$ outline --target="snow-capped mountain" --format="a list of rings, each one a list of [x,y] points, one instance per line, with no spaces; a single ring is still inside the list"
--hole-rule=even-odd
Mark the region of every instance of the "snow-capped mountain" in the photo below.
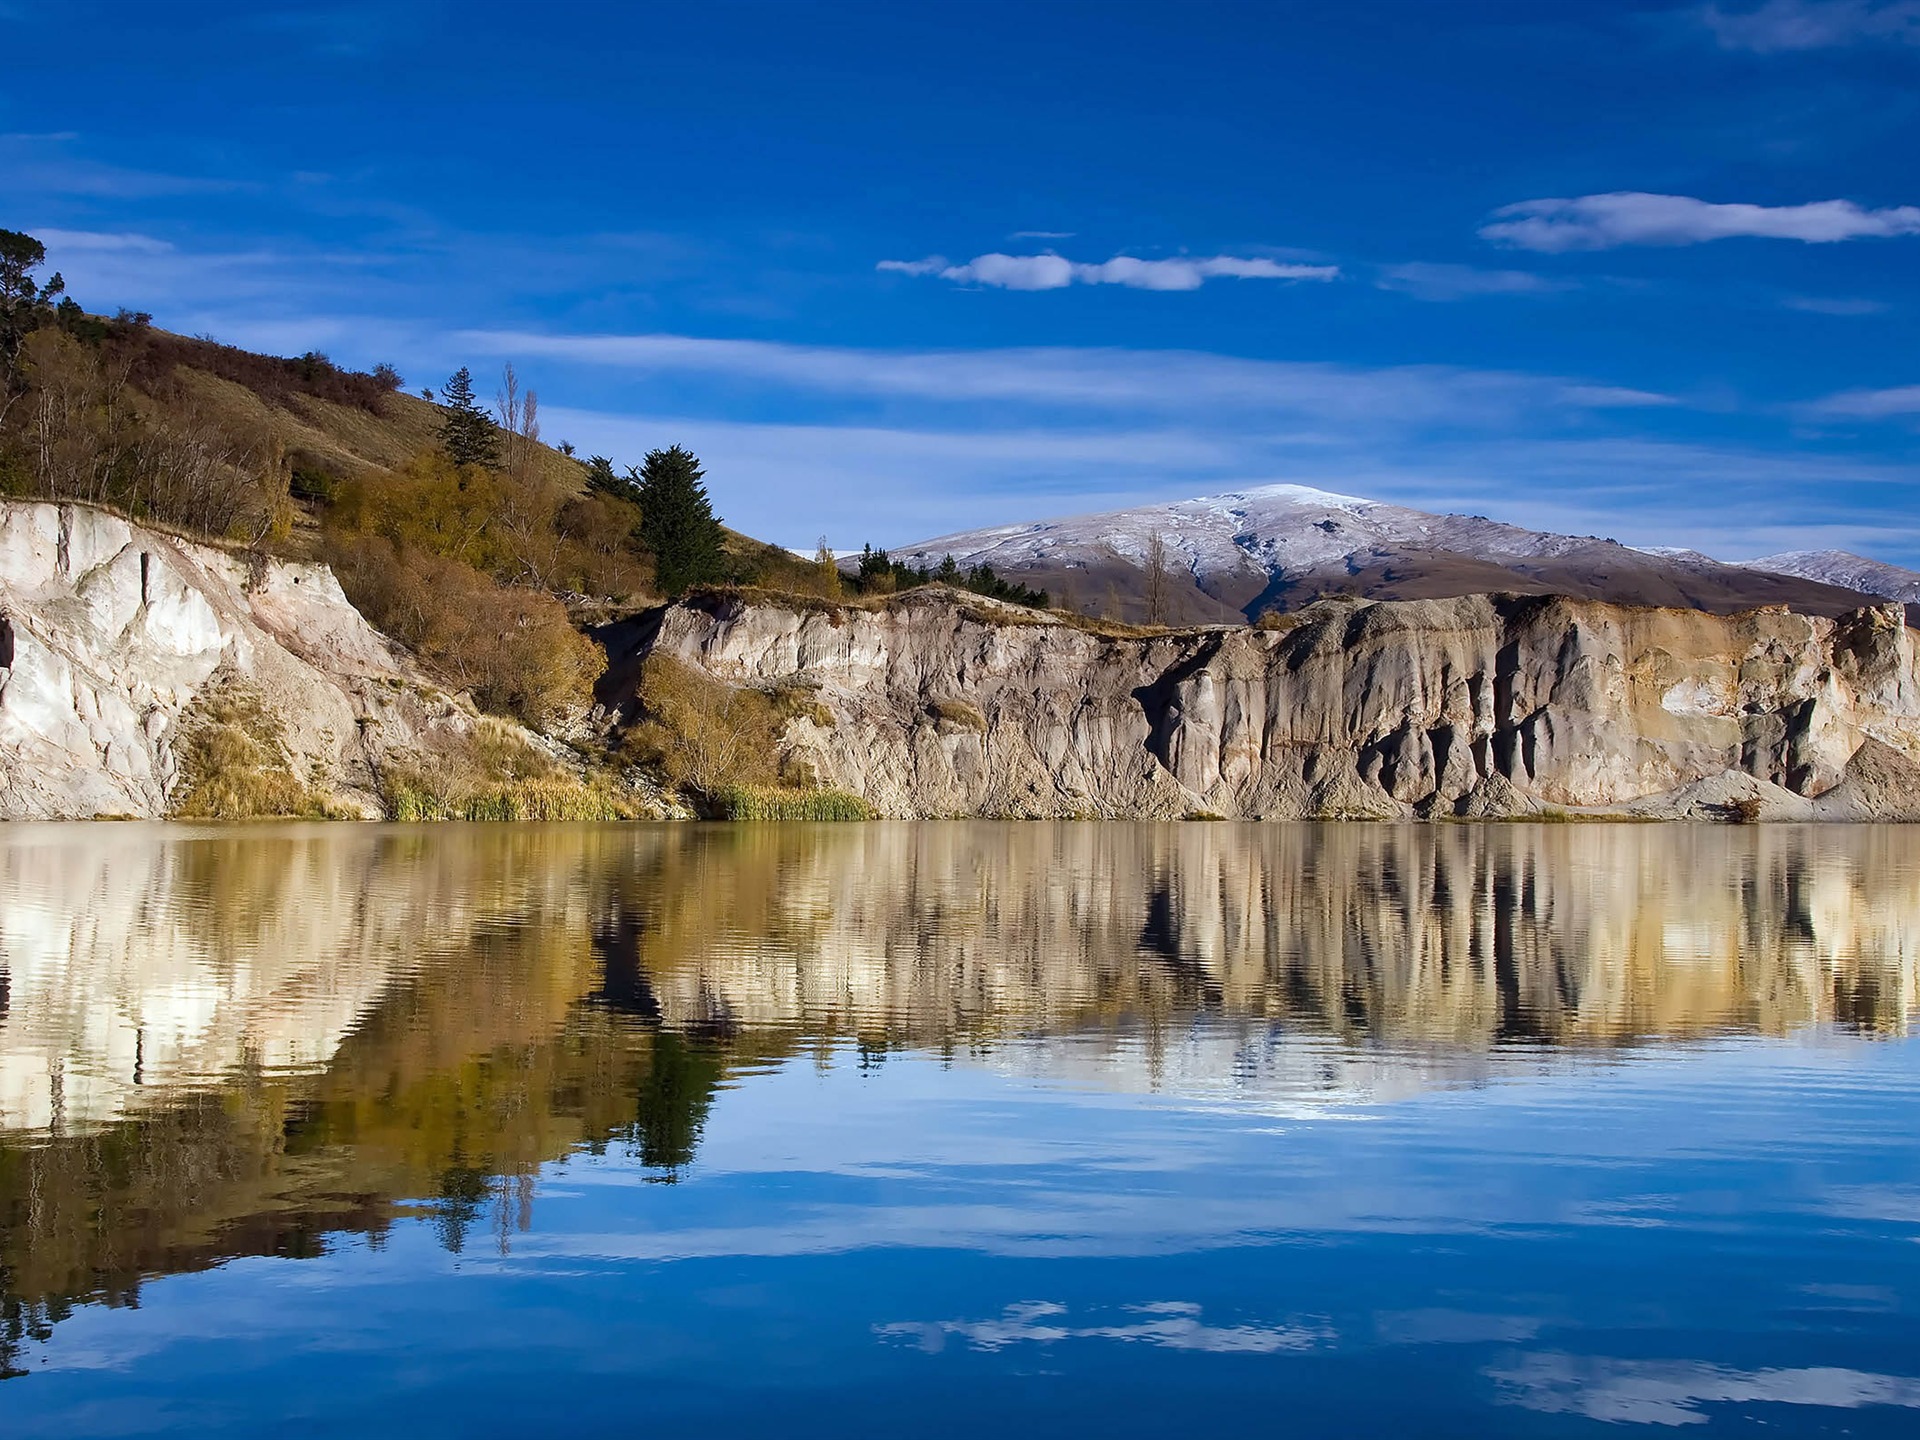
[[[1430,598],[1482,591],[1550,592],[1631,603],[1726,611],[1781,603],[1821,613],[1841,613],[1862,604],[1862,591],[1839,581],[1725,564],[1694,551],[1633,549],[1611,540],[1534,531],[1477,516],[1440,514],[1283,483],[1134,509],[977,530],[933,538],[894,552],[915,564],[934,565],[950,553],[960,565],[988,564],[1001,574],[1044,588],[1070,607],[1137,619],[1144,614],[1143,582],[1157,536],[1173,581],[1162,609],[1170,622],[1237,620],[1337,591],[1376,598]]]
[[[1920,604],[1920,573],[1843,551],[1821,550],[1789,552],[1741,562],[1746,568],[1819,582],[1911,604]]]

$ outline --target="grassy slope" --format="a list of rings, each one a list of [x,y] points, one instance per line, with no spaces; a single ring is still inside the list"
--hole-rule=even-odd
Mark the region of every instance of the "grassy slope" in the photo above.
[[[358,478],[397,466],[437,443],[443,410],[418,396],[398,391],[383,398],[376,413],[357,405],[337,403],[308,394],[269,396],[239,382],[184,364],[174,373],[200,403],[217,414],[249,427],[265,427],[283,444],[296,467],[324,470],[341,478]],[[812,567],[785,550],[728,528],[727,545],[730,555],[753,566],[762,582],[778,588],[808,578]],[[541,476],[565,490],[577,492],[585,488],[585,469],[580,463],[543,444],[537,447],[535,463]],[[294,548],[305,549],[312,532],[303,526]],[[671,444],[673,437],[662,436],[661,444]],[[640,457],[620,457],[623,464]]]

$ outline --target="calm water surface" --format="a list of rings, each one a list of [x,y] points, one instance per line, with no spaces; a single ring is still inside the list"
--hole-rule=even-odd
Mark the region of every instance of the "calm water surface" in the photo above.
[[[1920,829],[889,824],[841,827],[13,827],[0,830],[0,1426],[5,1435],[134,1435],[1055,1434],[1574,1435],[1660,1430],[1914,1436],[1920,1416]]]

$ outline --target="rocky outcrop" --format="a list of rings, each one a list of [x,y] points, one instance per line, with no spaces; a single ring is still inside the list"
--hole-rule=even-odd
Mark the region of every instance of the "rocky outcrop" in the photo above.
[[[271,742],[287,769],[337,810],[378,815],[378,772],[389,758],[462,735],[476,723],[472,708],[431,684],[351,606],[326,566],[282,561],[184,541],[99,510],[74,505],[0,502],[0,819],[167,815],[183,783],[181,743],[199,706],[215,695],[240,693],[271,726]]]
[[[782,743],[826,784],[851,790],[890,816],[1512,816],[1554,811],[1799,819],[1920,818],[1920,687],[1913,639],[1898,605],[1864,609],[1834,620],[1769,608],[1728,616],[1527,595],[1402,602],[1320,602],[1297,615],[1291,629],[1219,628],[1134,637],[1099,633],[1056,618],[932,587],[910,592],[883,608],[765,603],[718,595],[671,607],[612,641],[614,690],[649,654],[667,653],[733,686],[810,688],[819,699],[788,723]]]

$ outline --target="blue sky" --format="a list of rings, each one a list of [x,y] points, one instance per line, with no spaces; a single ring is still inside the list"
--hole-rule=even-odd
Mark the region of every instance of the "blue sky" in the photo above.
[[[507,359],[541,394],[546,436],[631,462],[659,443],[696,447],[728,521],[781,543],[897,544],[944,531],[1280,481],[1729,556],[1832,545],[1920,565],[1920,0],[1729,0],[1721,6],[1619,3],[1080,4],[741,3],[524,6],[397,4],[135,6],[98,0],[0,0],[0,225],[39,233],[84,304],[149,309],[165,326],[292,354],[317,347],[352,365],[395,362],[415,390],[467,362],[487,387]]]

